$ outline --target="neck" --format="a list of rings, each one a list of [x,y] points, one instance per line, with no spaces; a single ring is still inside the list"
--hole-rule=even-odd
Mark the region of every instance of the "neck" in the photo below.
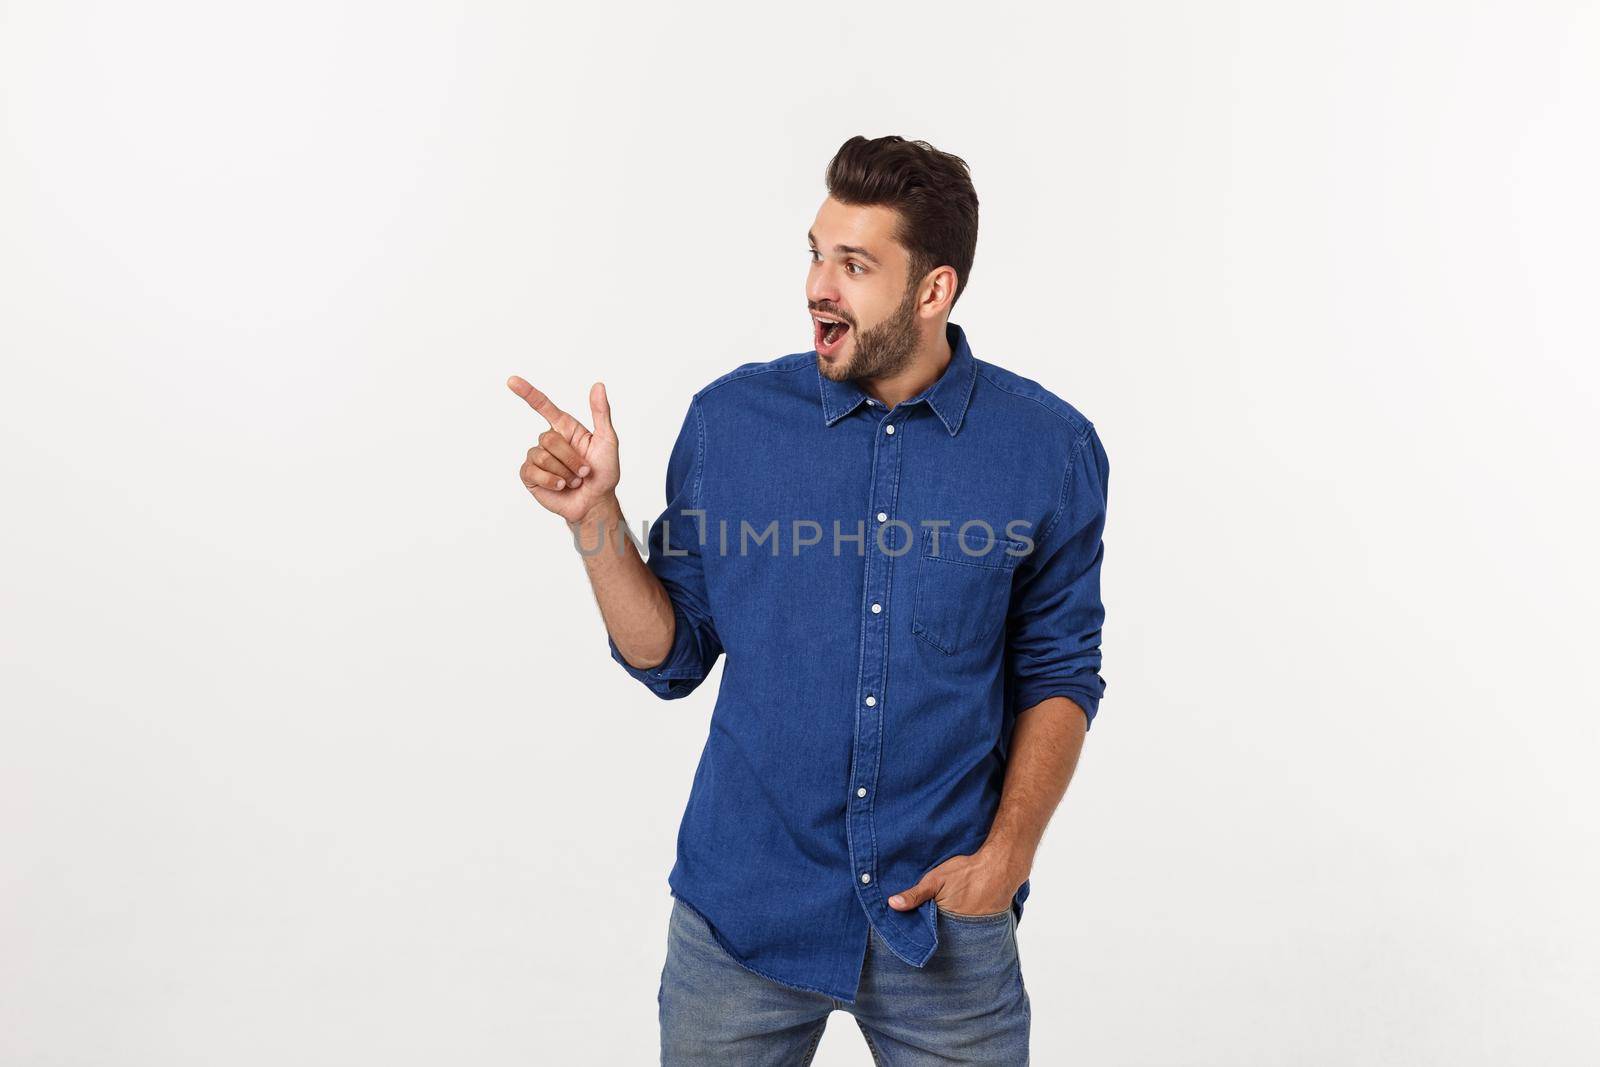
[[[901,370],[883,377],[859,379],[857,384],[870,396],[874,397],[888,409],[918,394],[938,380],[949,364],[952,354],[945,327],[941,324],[930,336],[925,336],[913,356]]]

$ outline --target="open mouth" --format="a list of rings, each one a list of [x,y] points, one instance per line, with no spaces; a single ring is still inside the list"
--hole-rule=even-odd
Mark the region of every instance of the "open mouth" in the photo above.
[[[814,340],[817,351],[823,355],[832,355],[837,351],[850,328],[848,324],[841,321],[814,316]]]

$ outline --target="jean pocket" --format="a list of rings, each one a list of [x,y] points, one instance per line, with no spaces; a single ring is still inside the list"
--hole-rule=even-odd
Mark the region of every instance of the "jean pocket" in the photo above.
[[[989,531],[969,531],[966,537],[948,527],[926,527],[917,568],[911,627],[914,634],[948,656],[963,652],[992,640],[1001,630],[1009,605],[1013,572],[1028,550],[1026,543],[991,535]]]
[[[1013,913],[1011,907],[997,913],[977,914],[969,914],[959,913],[947,910],[936,903],[936,911],[941,918],[967,924],[993,924],[998,925],[1007,923]]]

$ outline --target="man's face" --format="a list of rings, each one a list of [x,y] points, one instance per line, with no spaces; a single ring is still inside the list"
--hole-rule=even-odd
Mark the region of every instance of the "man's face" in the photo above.
[[[898,214],[889,207],[846,205],[829,198],[824,201],[808,234],[812,260],[807,279],[807,298],[813,321],[813,339],[821,372],[833,381],[886,377],[903,368],[912,358],[920,341],[920,320],[917,309],[920,285],[909,284],[909,253],[892,237]],[[842,321],[843,327],[830,327],[818,318]]]

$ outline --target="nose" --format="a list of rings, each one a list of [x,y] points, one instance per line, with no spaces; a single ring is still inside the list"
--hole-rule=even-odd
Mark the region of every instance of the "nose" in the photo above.
[[[808,304],[814,310],[820,305],[837,308],[840,294],[834,265],[827,262],[813,263],[808,274],[806,289]]]

